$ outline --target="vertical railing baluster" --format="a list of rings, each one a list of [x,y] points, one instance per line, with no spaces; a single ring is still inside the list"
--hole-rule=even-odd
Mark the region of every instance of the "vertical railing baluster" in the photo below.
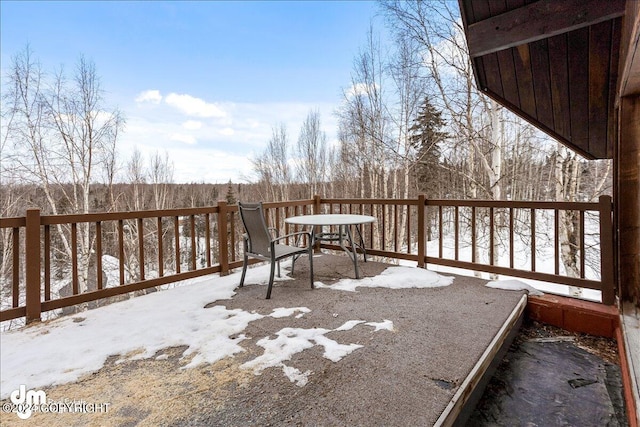
[[[514,208],[510,206],[509,211],[509,236],[510,256],[510,260],[509,262],[510,268],[514,268]]]
[[[386,231],[386,221],[388,209],[386,205],[385,204],[385,208],[383,208],[382,212],[382,216],[381,220],[382,224],[381,223],[382,232],[381,230],[382,235],[381,242],[381,250],[385,251],[386,247],[385,242],[387,234]]]
[[[96,225],[96,277],[97,289],[99,290],[103,289],[102,264],[102,232],[101,221],[97,221],[95,225]],[[45,235],[46,233],[46,227],[45,229]]]
[[[559,216],[560,212],[557,208],[554,211],[554,271],[556,275],[559,275],[560,267],[560,254],[559,233],[559,228],[560,220]]]
[[[454,241],[454,258],[456,261],[459,260],[459,206],[457,205],[455,206],[454,221],[454,228],[455,232]]]
[[[580,237],[579,235],[580,241],[580,277],[585,279],[585,260],[586,256],[585,249],[585,211],[580,209],[580,222],[579,231]]]
[[[398,225],[399,225],[398,207],[399,206],[394,204],[394,251],[398,253],[399,239],[399,229]]]
[[[412,253],[411,246],[411,207],[409,204],[407,207],[407,222],[406,220],[407,228],[407,253],[410,254]]]
[[[156,218],[157,224],[158,246],[158,273],[159,277],[164,277],[164,253],[163,236],[163,232],[162,217],[160,216]]]
[[[489,265],[495,265],[495,226],[494,211],[494,207],[490,207],[489,210],[489,250]]]
[[[211,267],[212,263],[211,262],[211,241],[210,218],[210,214],[206,212],[205,217],[205,239],[206,261],[207,267]],[[233,259],[235,260],[235,255]]]
[[[191,271],[196,270],[196,261],[197,255],[196,253],[197,249],[196,238],[195,217],[193,214],[189,216],[190,225],[191,243]]]
[[[476,263],[476,212],[476,207],[472,205],[471,210],[471,251],[472,249],[471,257],[471,261],[472,263]]]
[[[144,231],[143,218],[137,218],[138,244],[139,247],[138,250],[139,272],[139,280],[145,280],[145,265],[144,250]]]
[[[375,221],[374,223],[370,223],[368,228],[369,230],[369,247],[370,249],[374,248],[374,227],[376,223]],[[373,203],[369,205],[370,211],[370,215],[375,217],[374,212]],[[364,227],[362,227],[362,228],[364,232]]]
[[[443,258],[443,207],[442,205],[438,205],[438,210],[439,232],[439,254],[439,258]]]
[[[536,209],[531,207],[531,217],[530,222],[531,220],[531,271],[534,272],[536,271]]]
[[[418,204],[417,208],[418,214],[417,234],[418,254],[418,267],[425,268],[426,264],[426,244],[425,221],[425,209],[426,199],[424,194],[420,194],[418,197]]]
[[[78,277],[78,266],[77,229],[77,223],[71,223],[71,240],[72,262],[72,285],[73,295],[79,294]]]
[[[175,269],[176,273],[181,273],[181,265],[180,242],[179,218],[180,216],[174,216],[174,239],[175,261]]]
[[[118,237],[119,259],[119,284],[123,285],[125,281],[125,271],[124,264],[125,260],[124,243],[124,226],[123,221],[121,218],[118,222]]]
[[[20,234],[20,230],[17,226],[12,229],[12,307],[19,307],[20,285],[20,240],[19,238]]]
[[[50,225],[45,225],[44,228],[44,288],[44,300],[48,302],[51,298],[51,240]]]

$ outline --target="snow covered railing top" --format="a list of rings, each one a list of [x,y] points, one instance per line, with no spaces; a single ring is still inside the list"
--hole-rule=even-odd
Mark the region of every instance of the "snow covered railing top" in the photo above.
[[[67,215],[40,215],[39,209],[28,210],[24,218],[0,218],[1,296],[0,322],[24,317],[28,321],[41,319],[42,313],[110,298],[213,273],[227,274],[230,270],[241,266],[241,226],[238,221],[237,206],[219,202],[218,206],[198,208]],[[614,303],[614,268],[612,210],[611,198],[603,195],[597,203],[448,200],[429,200],[422,196],[415,199],[324,199],[317,196],[312,199],[264,203],[268,224],[289,233],[297,228],[283,222],[286,217],[315,213],[348,213],[373,215],[377,221],[362,228],[367,253],[379,257],[415,261],[419,267],[434,264],[599,290],[604,304]],[[335,245],[323,243],[323,249],[340,249]]]

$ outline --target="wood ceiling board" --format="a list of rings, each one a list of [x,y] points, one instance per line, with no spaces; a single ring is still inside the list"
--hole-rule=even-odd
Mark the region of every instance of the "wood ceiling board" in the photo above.
[[[536,104],[536,116],[539,121],[549,128],[555,129],[551,90],[549,54],[548,51],[548,45],[546,40],[540,40],[530,44],[531,65],[533,77],[533,81]]]
[[[490,7],[488,1],[484,0],[479,0],[481,1],[477,1],[467,2],[470,6],[470,10],[472,11],[472,18],[469,22],[470,25],[476,22],[485,20],[491,17]]]
[[[611,38],[612,30],[612,21],[606,21],[590,27],[589,54],[589,113],[588,117],[589,129],[589,152],[600,158],[606,157],[607,151],[608,104]]]
[[[565,0],[561,1],[553,0],[541,0],[495,16],[491,16],[491,11],[485,1],[473,2],[474,21],[468,20],[467,37],[471,57],[483,56],[501,50],[532,42],[592,25],[624,15],[625,5],[625,0]]]
[[[482,57],[477,58],[473,58],[472,61],[474,72],[477,87],[481,90],[487,90],[487,81],[485,71],[484,62]]]
[[[614,148],[617,142],[617,131],[618,121],[616,107],[617,85],[619,64],[622,24],[622,18],[617,18],[613,23],[610,63],[609,82],[608,116],[607,139],[607,158],[614,158]]]
[[[571,133],[570,142],[582,151],[589,152],[589,126],[587,122],[589,115],[589,81],[588,68],[585,61],[589,56],[589,28],[582,28],[568,34],[568,81],[570,105]]]
[[[497,95],[487,88],[483,93],[494,100],[513,112],[515,114],[558,141],[565,145],[570,147],[574,151],[586,159],[596,159],[593,155],[577,146],[574,146],[571,141],[556,133],[554,129],[549,128],[545,126],[536,119],[524,114],[523,111],[507,102],[506,102],[504,98]]]
[[[500,73],[502,80],[503,95],[505,99],[514,105],[520,107],[520,100],[518,87],[512,49],[496,52]]]
[[[495,93],[501,97],[504,95],[501,76],[498,62],[496,53],[494,53],[483,57],[484,72],[486,80],[486,85],[491,91]]]
[[[571,134],[570,127],[570,111],[568,81],[567,37],[567,36],[564,34],[548,38],[549,63],[551,94],[554,118],[554,130],[566,140],[570,141]]]
[[[530,51],[528,45],[523,45],[513,48],[514,61],[516,72],[516,77],[518,82],[518,86],[520,102],[520,107],[524,113],[533,118],[537,118],[536,107],[536,102],[533,84],[533,77],[531,67]]]

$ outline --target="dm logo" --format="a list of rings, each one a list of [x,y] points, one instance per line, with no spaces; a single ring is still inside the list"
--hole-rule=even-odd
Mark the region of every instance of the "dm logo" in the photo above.
[[[16,405],[18,418],[27,419],[32,415],[32,408],[33,408],[39,405],[43,405],[47,403],[46,393],[41,390],[26,390],[26,385],[20,385],[19,389],[11,392],[10,397],[11,402]]]

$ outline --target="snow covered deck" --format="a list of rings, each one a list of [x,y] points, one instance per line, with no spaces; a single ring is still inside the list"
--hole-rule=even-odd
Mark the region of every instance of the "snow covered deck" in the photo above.
[[[268,265],[250,269],[244,288],[235,289],[240,275],[202,277],[185,286],[148,295],[0,335],[1,399],[10,403],[9,394],[24,384],[27,390],[43,390],[51,402],[80,401],[90,404],[107,404],[108,409],[89,413],[34,413],[25,421],[12,414],[2,413],[3,424],[50,425],[250,425],[314,424],[319,425],[447,425],[455,418],[512,328],[516,326],[526,303],[524,292],[489,288],[482,279],[433,273],[419,268],[391,266],[374,262],[361,263],[364,279],[352,280],[352,265],[347,257],[323,255],[314,258],[317,289],[309,290],[306,258],[297,261],[294,279],[276,282],[271,300],[264,299]]]

